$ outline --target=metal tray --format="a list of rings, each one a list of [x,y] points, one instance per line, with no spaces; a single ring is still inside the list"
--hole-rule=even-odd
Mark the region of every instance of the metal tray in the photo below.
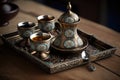
[[[11,33],[7,34],[4,34],[0,37],[2,37],[2,39],[7,46],[12,47],[16,52],[17,50],[17,54],[22,55],[29,59],[31,61],[39,65],[40,68],[49,73],[54,73],[59,72],[61,71],[70,69],[74,67],[79,66],[83,64],[88,63],[88,60],[84,60],[81,56],[81,53],[68,55],[67,56],[65,55],[60,55],[58,51],[57,53],[54,49],[50,48],[50,59],[49,59],[45,61],[41,60],[37,54],[31,54],[29,50],[25,47],[20,47],[17,45],[16,44],[20,42],[22,39],[18,34],[17,30],[16,32]],[[90,54],[91,61],[94,61],[103,59],[111,56],[116,50],[116,48],[109,45],[95,38],[94,36],[87,34],[86,33],[79,30],[78,29],[78,34],[83,37],[87,39],[89,43],[89,45],[86,49],[86,51],[89,55]]]

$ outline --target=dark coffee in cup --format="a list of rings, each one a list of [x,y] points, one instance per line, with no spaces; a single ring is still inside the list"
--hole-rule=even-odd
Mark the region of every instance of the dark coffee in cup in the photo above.
[[[33,34],[35,31],[36,26],[35,23],[31,22],[19,22],[17,26],[18,32],[21,37],[25,38],[29,38],[31,34]]]
[[[31,39],[36,42],[39,41],[46,40],[50,38],[50,36],[37,36]]]
[[[31,49],[36,50],[34,51],[44,52],[48,51],[50,46],[52,36],[50,36],[52,35],[48,33],[36,32],[37,33],[33,33],[30,37],[30,43]]]
[[[45,15],[40,17],[39,15],[38,20],[43,21],[49,21],[54,19],[54,17],[53,16]]]

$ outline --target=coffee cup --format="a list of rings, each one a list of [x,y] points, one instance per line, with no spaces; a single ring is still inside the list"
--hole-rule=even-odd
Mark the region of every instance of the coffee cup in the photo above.
[[[17,26],[18,32],[21,37],[25,38],[29,38],[31,34],[33,34],[35,31],[36,27],[35,23],[31,22],[19,22]]]
[[[54,22],[55,18],[56,17],[49,15],[41,15],[37,17],[38,23],[38,27],[41,31],[45,32],[49,32],[53,30],[55,27],[55,23],[54,25],[55,21]]]
[[[40,53],[40,57],[44,60],[48,59],[49,57],[49,53],[50,51],[49,50],[52,36],[50,35],[52,34],[40,32],[37,32],[33,34],[30,36],[30,43],[31,49]]]

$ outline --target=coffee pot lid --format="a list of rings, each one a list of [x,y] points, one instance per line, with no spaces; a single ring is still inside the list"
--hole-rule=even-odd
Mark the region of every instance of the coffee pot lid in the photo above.
[[[67,12],[63,13],[59,18],[58,20],[59,22],[68,23],[74,23],[79,21],[80,20],[79,16],[75,13],[71,11],[71,9],[72,7],[70,2],[68,2],[67,8]]]

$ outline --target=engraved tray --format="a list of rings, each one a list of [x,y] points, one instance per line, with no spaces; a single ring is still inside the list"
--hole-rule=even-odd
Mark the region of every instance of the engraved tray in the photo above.
[[[22,55],[29,59],[31,61],[35,63],[43,70],[49,73],[54,73],[59,72],[65,70],[71,69],[71,68],[79,66],[83,64],[88,63],[88,60],[86,60],[82,59],[81,54],[82,53],[67,55],[68,56],[64,55],[60,55],[59,52],[55,52],[51,47],[50,50],[50,59],[49,59],[45,61],[41,60],[37,54],[32,55],[28,49],[17,46],[16,44],[23,39],[18,35],[18,32],[14,32],[12,33],[1,35],[2,39],[7,46],[12,47],[16,52],[17,50],[17,54]],[[89,45],[86,49],[86,52],[91,55],[90,56],[91,61],[94,61],[103,59],[108,57],[112,55],[116,50],[116,48],[109,45],[97,39],[93,36],[85,33],[79,30],[78,29],[78,34],[83,37],[87,39],[89,43]]]

